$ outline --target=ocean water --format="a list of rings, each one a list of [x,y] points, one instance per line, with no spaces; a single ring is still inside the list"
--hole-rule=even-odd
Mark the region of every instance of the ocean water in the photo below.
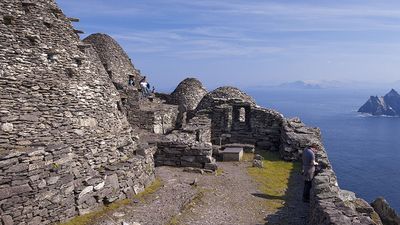
[[[324,143],[331,162],[337,175],[340,187],[355,192],[359,196],[371,202],[379,196],[383,196],[397,212],[400,212],[400,117],[374,117],[357,113],[358,108],[367,101],[370,95],[383,95],[390,90],[347,90],[332,89],[328,90],[294,90],[270,88],[268,89],[251,89],[245,91],[255,98],[258,104],[264,107],[276,109],[286,117],[298,117],[309,126],[316,126],[321,128]]]

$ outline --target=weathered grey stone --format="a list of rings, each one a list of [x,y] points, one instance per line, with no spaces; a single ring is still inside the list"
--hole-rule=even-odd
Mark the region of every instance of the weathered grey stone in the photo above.
[[[261,168],[265,167],[263,165],[263,161],[261,160],[254,159],[252,163],[253,168],[254,167]]]
[[[3,123],[1,126],[1,130],[5,132],[12,132],[14,128],[13,124],[11,123]]]
[[[88,186],[84,188],[79,194],[78,199],[79,199],[83,197],[89,193],[93,191],[93,186]]]
[[[14,222],[11,216],[9,215],[3,215],[2,218],[3,225],[13,225],[14,223]]]
[[[23,184],[25,185],[18,186],[8,187],[0,189],[0,200],[6,199],[11,197],[14,196],[24,193],[32,191],[32,188],[27,184]]]
[[[340,190],[339,193],[339,198],[343,201],[352,201],[356,199],[356,197],[355,193],[350,191],[344,190]]]
[[[60,176],[53,176],[55,177],[51,177],[47,179],[47,184],[50,185],[58,183],[57,182],[60,178]]]
[[[98,191],[104,188],[105,184],[105,181],[102,182],[98,184],[99,185],[94,186],[94,190],[97,191]]]

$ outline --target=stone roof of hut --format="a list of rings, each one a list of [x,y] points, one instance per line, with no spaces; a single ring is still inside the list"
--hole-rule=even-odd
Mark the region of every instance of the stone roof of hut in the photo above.
[[[140,71],[136,70],[131,60],[127,54],[114,38],[106,34],[99,33],[95,33],[90,35],[82,41],[93,46],[99,56],[100,59],[109,76],[113,82],[118,83],[122,85],[128,85],[129,76],[134,76],[137,84],[141,78],[140,75]]]
[[[185,109],[190,110],[194,110],[202,99],[207,93],[207,91],[199,80],[195,78],[187,78],[180,82],[179,84],[176,88],[171,94],[172,102],[179,105],[183,106]]]
[[[200,110],[207,109],[214,106],[218,104],[217,102],[221,102],[234,101],[247,103],[252,105],[256,105],[256,103],[254,99],[250,96],[244,92],[237,88],[229,86],[223,86],[225,87],[220,87],[209,93],[205,95],[198,105],[197,110]]]

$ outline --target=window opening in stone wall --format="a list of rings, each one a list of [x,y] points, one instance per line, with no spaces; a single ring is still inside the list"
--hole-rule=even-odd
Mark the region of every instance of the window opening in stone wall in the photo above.
[[[232,122],[233,118],[232,111],[228,111],[227,116],[227,125],[226,127],[228,131],[230,130],[232,126]]]
[[[39,39],[40,38],[36,35],[27,35],[27,39],[28,39],[31,45],[35,45]]]
[[[196,141],[200,142],[200,137],[201,135],[199,130],[196,130]]]
[[[52,23],[48,21],[43,21],[43,23],[47,28],[51,28],[52,27]]]
[[[22,6],[24,11],[26,12],[24,13],[29,13],[30,11],[29,7],[33,6],[36,4],[32,2],[22,2]]]
[[[121,98],[122,105],[125,106],[126,106],[128,102],[127,98]]]
[[[246,111],[244,107],[241,107],[239,110],[239,121],[242,122],[246,122]]]
[[[75,62],[78,66],[78,67],[82,65],[83,63],[83,58],[74,58]]]
[[[76,75],[76,71],[72,68],[66,68],[66,73],[69,78],[71,78],[75,76]]]
[[[11,25],[13,22],[13,17],[11,16],[4,16],[3,19],[3,23],[6,25]]]
[[[120,102],[118,102],[120,101],[116,102],[117,108],[121,113],[122,111],[122,107]]]
[[[57,54],[58,56],[58,54],[54,52],[49,52],[51,53],[47,53],[47,57],[48,61],[53,62],[57,61],[58,57]]]

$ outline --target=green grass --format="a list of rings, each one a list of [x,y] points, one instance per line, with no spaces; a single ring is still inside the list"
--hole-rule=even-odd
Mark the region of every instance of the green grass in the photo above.
[[[123,199],[102,207],[101,209],[84,215],[78,216],[69,221],[65,223],[59,224],[62,225],[88,225],[93,224],[96,220],[97,219],[109,213],[111,213],[123,206],[125,206],[132,203],[132,199],[127,198],[129,199]],[[155,180],[150,186],[146,187],[144,191],[134,196],[133,195],[133,199],[138,199],[136,200],[142,201],[146,198],[145,197],[157,191],[163,184],[161,180],[162,179],[156,178]]]
[[[264,158],[263,162],[264,164],[264,168],[260,168],[252,167],[248,168],[248,173],[253,179],[259,183],[259,188],[261,192],[265,195],[266,201],[265,203],[268,210],[275,211],[284,206],[286,196],[285,195],[287,189],[289,184],[289,179],[292,173],[300,171],[300,163],[294,162],[287,162],[280,159],[279,153],[275,152],[265,152],[261,154]]]
[[[143,201],[145,198],[151,194],[155,193],[157,190],[163,186],[163,183],[161,179],[157,178],[156,178],[150,186],[146,187],[144,191],[139,193],[132,198],[139,200],[139,201]]]
[[[219,168],[215,171],[215,175],[218,176],[222,175],[224,172],[225,171],[221,168]]]
[[[121,207],[127,205],[131,203],[131,199],[126,199],[118,201],[103,207],[100,210],[89,213],[84,215],[78,216],[69,221],[65,223],[60,224],[62,225],[86,225],[91,224],[95,221],[94,220],[108,213],[112,212]]]

